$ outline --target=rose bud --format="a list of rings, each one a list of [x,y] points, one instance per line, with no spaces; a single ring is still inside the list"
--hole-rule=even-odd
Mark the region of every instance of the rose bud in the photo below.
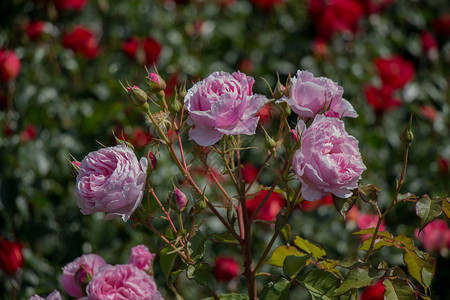
[[[361,295],[360,300],[382,300],[384,299],[384,295],[385,287],[383,283],[383,281],[378,281],[378,282],[367,287],[366,287]]]
[[[148,159],[150,163],[151,168],[153,171],[156,167],[157,161],[155,156],[151,150],[148,154]]]
[[[126,87],[126,89],[130,98],[134,104],[140,107],[142,106],[143,107],[148,106],[147,99],[148,101],[148,95],[141,89],[135,85],[132,87]]]
[[[178,212],[183,212],[187,204],[188,200],[186,196],[182,191],[177,188],[175,188],[172,199],[170,200],[172,200],[170,204],[173,209]]]
[[[7,273],[12,274],[24,266],[24,259],[22,251],[22,246],[20,242],[16,242],[0,239],[0,269]]]
[[[147,79],[148,79],[148,83],[150,87],[150,91],[155,92],[155,93],[165,89],[166,88],[166,84],[164,80],[156,73],[152,72],[153,73],[150,73]]]
[[[239,275],[241,271],[240,266],[236,260],[232,257],[228,256],[220,256],[215,259],[215,265],[214,270],[213,272],[216,279],[222,281],[229,281]]]

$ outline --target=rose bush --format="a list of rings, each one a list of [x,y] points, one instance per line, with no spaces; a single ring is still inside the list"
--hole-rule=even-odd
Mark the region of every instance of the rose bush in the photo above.
[[[97,212],[102,212],[106,213],[105,219],[109,219],[121,216],[124,221],[129,219],[131,215],[141,202],[146,181],[146,174],[148,162],[146,158],[141,158],[139,163],[133,151],[123,144],[114,147],[106,148],[90,153],[82,160],[76,182],[76,188],[75,193],[78,205],[83,214],[91,214]]]

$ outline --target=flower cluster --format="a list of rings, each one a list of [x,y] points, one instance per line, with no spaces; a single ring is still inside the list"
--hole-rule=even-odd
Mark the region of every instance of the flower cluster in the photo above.
[[[114,299],[140,299],[159,300],[163,299],[158,290],[152,275],[152,264],[155,254],[150,253],[147,247],[143,245],[139,245],[131,249],[130,264],[111,265],[107,264],[103,258],[95,254],[86,254],[80,257],[63,267],[62,284],[65,291],[71,296],[77,298],[87,296],[87,300]],[[60,300],[61,298],[59,291],[53,291],[45,300]],[[35,294],[30,300],[35,300],[44,299]]]

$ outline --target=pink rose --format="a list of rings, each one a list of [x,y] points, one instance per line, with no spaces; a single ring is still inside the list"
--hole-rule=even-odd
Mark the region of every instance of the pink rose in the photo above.
[[[255,82],[253,78],[237,71],[231,75],[225,72],[215,72],[203,80],[197,83],[188,91],[184,101],[189,114],[188,124],[193,126],[189,133],[189,138],[193,140],[198,144],[202,146],[208,146],[212,145],[221,139],[224,134],[229,135],[238,135],[240,134],[251,135],[255,134],[256,127],[258,123],[259,117],[254,117],[260,109],[268,100],[265,96],[252,94],[252,87]]]
[[[156,255],[151,253],[146,246],[142,245],[139,245],[132,248],[131,251],[130,259],[129,263],[137,267],[142,270],[147,271],[149,270],[151,273],[152,263],[153,260]]]
[[[88,280],[88,277],[92,277],[98,270],[100,266],[107,264],[104,259],[98,255],[94,254],[85,254],[63,267],[62,282],[62,286],[70,296],[75,297],[83,297],[84,293],[82,289],[83,284],[87,284]],[[89,274],[85,273],[88,272]]]
[[[90,153],[85,157],[81,163],[79,172],[76,179],[76,186],[75,195],[82,214],[91,214],[97,212],[103,212],[107,213],[106,220],[121,216],[123,221],[127,221],[135,210],[141,203],[146,180],[146,172],[148,162],[146,158],[141,158],[139,163],[133,151],[123,144],[113,147],[105,148]]]
[[[15,53],[14,51],[4,49],[0,49],[0,83],[15,79],[19,74],[21,67],[21,63],[18,57]]]
[[[61,296],[59,291],[55,290],[53,292],[49,294],[46,298],[44,298],[36,294],[29,298],[29,300],[61,300]]]
[[[125,299],[159,300],[163,299],[160,293],[158,292],[156,284],[153,277],[133,265],[128,264],[126,265],[106,265],[100,268],[87,287],[88,299],[92,300],[115,299],[119,300],[120,299],[127,300]]]
[[[439,251],[445,248],[450,249],[450,230],[448,227],[447,220],[437,219],[428,224],[419,234],[418,228],[415,232],[415,235],[421,242],[423,246],[426,251]]]
[[[349,102],[342,98],[343,92],[343,88],[328,78],[322,77],[316,77],[311,73],[307,71],[298,71],[296,76],[291,78],[290,97],[284,97],[276,102],[286,102],[295,113],[302,117],[308,118],[312,118],[318,113],[324,111],[331,111],[332,115],[336,115],[340,117],[357,117],[358,115]]]
[[[234,278],[239,276],[241,272],[241,268],[239,264],[233,257],[229,256],[218,256],[215,260],[215,265],[214,270],[213,272],[216,279],[222,281],[229,281]]]
[[[358,146],[358,141],[352,136],[348,134],[345,130],[343,121],[336,118],[326,117],[322,115],[317,115],[309,128],[305,129],[302,121],[299,122],[298,131],[303,132],[301,136],[301,147],[294,155],[292,162],[293,168],[302,184],[302,194],[305,200],[312,201],[323,198],[328,193],[332,193],[339,197],[344,198],[351,196],[351,190],[357,187],[357,182],[361,178],[361,174],[366,168],[362,161]]]

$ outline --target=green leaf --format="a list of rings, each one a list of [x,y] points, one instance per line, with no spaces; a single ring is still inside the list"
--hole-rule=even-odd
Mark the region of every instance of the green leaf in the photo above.
[[[399,279],[395,279],[391,281],[392,280],[385,279],[383,283],[386,289],[384,293],[384,299],[387,300],[405,300],[418,299],[414,290],[405,280]]]
[[[341,280],[331,273],[324,270],[316,269],[303,275],[298,279],[306,288],[310,294],[313,300],[314,299],[334,300],[333,293],[339,287]]]
[[[272,256],[264,263],[267,263],[278,267],[282,267],[285,259],[286,257],[291,255],[298,256],[305,256],[306,254],[300,251],[296,248],[294,246],[290,246],[282,245],[277,248],[273,251]]]
[[[400,201],[412,199],[417,199],[416,195],[415,195],[411,193],[408,192],[404,194],[398,194],[397,199],[397,201]]]
[[[444,213],[449,220],[450,218],[450,199],[446,198],[444,198],[443,201],[443,209]]]
[[[407,267],[408,272],[410,276],[411,276],[419,282],[425,287],[429,287],[435,272],[435,266],[436,262],[435,258],[433,258],[427,253],[417,253],[417,251],[412,251],[411,249],[405,248],[404,250],[403,259]]]
[[[399,236],[395,237],[395,241],[400,243],[407,247],[409,249],[413,250],[415,249],[413,241],[413,239],[408,237],[404,234],[400,234]]]
[[[174,253],[168,254],[170,252],[174,250],[171,247],[167,246],[160,251],[160,265],[165,276],[166,282],[169,283],[169,277],[172,271],[175,260],[178,254]]]
[[[239,243],[235,237],[229,232],[224,232],[226,233],[218,234],[213,234],[213,240],[225,243],[239,244]]]
[[[321,257],[325,256],[326,254],[325,250],[319,246],[314,244],[309,241],[298,236],[295,237],[294,243],[297,247],[309,254],[313,254],[312,255],[316,260]]]
[[[346,259],[340,262],[339,265],[340,266],[344,268],[359,267],[366,265],[361,260],[359,257],[354,257],[350,259]]]
[[[377,193],[380,190],[373,184],[367,184],[369,185],[360,186],[359,189],[360,196],[363,201],[367,202],[371,202],[376,203],[378,198]]]
[[[283,264],[283,271],[285,275],[286,276],[291,278],[292,279],[296,277],[306,266],[307,265],[307,261],[311,258],[311,255],[300,256],[302,257],[292,255],[291,256],[287,256]]]
[[[375,232],[375,228],[368,228],[370,229],[359,230],[361,231],[354,232],[351,234],[359,235],[363,235],[368,234],[373,236],[374,232]],[[378,231],[377,234],[377,236],[388,237],[386,238],[393,239],[393,237],[391,233],[383,231]]]
[[[208,237],[207,234],[203,233],[204,232],[199,231],[194,237],[189,240],[191,244],[192,254],[191,253],[191,258],[195,261],[196,261],[202,258],[205,252],[206,247],[205,245],[205,241],[206,243]]]
[[[224,300],[248,300],[248,296],[244,294],[228,293],[224,294],[218,295],[219,299]],[[214,298],[213,297],[210,297],[206,298],[201,299],[203,300],[214,300]]]
[[[394,246],[394,244],[393,242],[389,240],[379,239],[375,239],[374,245],[373,248],[374,251],[379,249],[385,246],[389,247]],[[369,237],[368,239],[364,241],[360,248],[359,248],[356,250],[368,251],[369,248],[373,237]]]
[[[355,203],[357,199],[358,198],[354,195],[346,199],[341,198],[336,196],[332,194],[333,201],[335,207],[342,217],[344,221],[346,220],[346,216]]]
[[[287,224],[282,228],[281,233],[286,243],[290,243],[292,238],[291,228],[289,224]]]
[[[443,203],[442,198],[436,197],[432,199],[427,195],[423,195],[416,203],[415,208],[417,216],[421,219],[420,222],[420,231],[429,223],[441,214],[443,210]]]
[[[213,289],[213,277],[212,272],[213,268],[207,264],[205,263],[201,263],[195,267],[191,265],[191,266],[188,267],[187,272],[187,276],[189,279],[193,279],[200,284],[206,287]]]
[[[273,282],[269,282],[264,288],[261,292],[258,299],[267,300],[279,300],[288,299],[289,291],[291,285],[290,281],[284,278],[279,278],[275,283]]]
[[[355,268],[348,273],[340,287],[334,292],[335,296],[344,294],[353,289],[364,287],[370,285],[378,278],[382,276],[379,271],[367,268]]]

